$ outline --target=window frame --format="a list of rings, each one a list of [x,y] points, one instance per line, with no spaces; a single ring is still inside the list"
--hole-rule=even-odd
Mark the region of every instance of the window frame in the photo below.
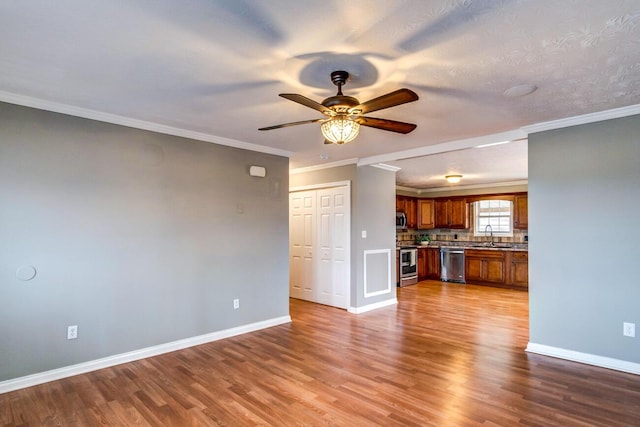
[[[501,231],[499,228],[492,226],[492,232],[494,237],[513,237],[514,233],[513,214],[514,216],[514,205],[513,200],[495,198],[487,199],[477,200],[473,202],[473,211],[474,237],[483,237],[487,235],[485,232],[486,225],[480,225],[481,218],[489,218],[489,215],[480,215],[481,210],[479,205],[482,203],[498,202],[498,204],[505,203],[509,204],[509,215],[496,215],[492,218],[508,218],[508,231]]]

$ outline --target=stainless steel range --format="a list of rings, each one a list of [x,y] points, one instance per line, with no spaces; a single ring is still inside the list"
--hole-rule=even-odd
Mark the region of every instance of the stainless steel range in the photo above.
[[[400,281],[399,286],[405,286],[417,283],[418,279],[417,268],[417,248],[413,247],[409,248],[400,248]]]

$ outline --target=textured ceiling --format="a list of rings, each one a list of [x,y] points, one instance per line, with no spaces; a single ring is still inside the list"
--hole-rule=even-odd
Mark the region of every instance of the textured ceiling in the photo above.
[[[0,1],[0,100],[29,104],[35,100],[129,118],[212,136],[228,143],[232,140],[290,155],[292,169],[350,159],[402,159],[420,147],[438,146],[438,151],[448,151],[446,143],[518,129],[532,124],[640,104],[640,2],[636,0],[489,0],[483,1],[457,0],[407,1],[371,0],[331,1],[167,0],[60,0]],[[318,112],[278,97],[277,93],[299,93],[319,101],[336,93],[328,74],[337,68],[350,71],[352,78],[342,90],[363,101],[405,86],[419,93],[420,101],[376,112],[372,116],[417,123],[417,130],[406,136],[365,127],[355,142],[342,146],[324,146],[317,123],[259,133],[258,127],[321,117]],[[454,162],[473,184],[472,175],[484,176],[484,183],[526,178],[526,171],[507,173],[504,166],[480,173],[477,154],[466,156],[447,155],[435,163]],[[416,178],[434,176],[434,166],[427,170],[414,159],[392,163],[405,169],[397,178],[420,189],[436,185]],[[527,96],[505,97],[505,90],[525,84],[535,85],[538,90]],[[503,147],[501,156],[507,163],[526,164],[517,149]]]

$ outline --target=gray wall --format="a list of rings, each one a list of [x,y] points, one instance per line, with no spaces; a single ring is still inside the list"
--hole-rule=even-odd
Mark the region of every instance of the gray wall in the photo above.
[[[395,172],[369,166],[358,167],[358,185],[355,198],[355,202],[359,214],[353,218],[353,237],[357,251],[352,259],[354,259],[353,267],[356,271],[355,300],[352,294],[352,301],[357,301],[353,305],[358,307],[396,298],[395,275]],[[376,250],[379,249],[389,249],[391,256],[392,279],[391,288],[391,293],[364,298],[364,271],[363,267],[365,250]],[[361,233],[362,229],[367,231],[367,237],[363,239]],[[369,285],[373,287],[376,283],[368,278]]]
[[[0,381],[138,349],[288,315],[288,159],[280,157],[169,136],[7,104],[0,104],[0,369]],[[267,167],[267,178],[262,179],[248,176],[250,164]],[[23,281],[17,277],[31,264],[38,272],[33,280]],[[66,339],[67,325],[79,325],[79,339],[70,341]],[[232,299],[240,298],[240,310],[232,310]]]
[[[539,344],[632,362],[640,363],[640,338],[622,337],[623,322],[633,322],[640,328],[640,283],[634,267],[639,261],[640,225],[640,115],[529,135],[529,178],[530,342]]]
[[[291,175],[290,180],[291,187],[296,187],[342,181],[351,181],[351,307],[359,307],[376,303],[396,297],[396,289],[392,288],[392,292],[364,299],[363,263],[365,250],[390,248],[392,256],[392,268],[395,268],[395,173],[370,166],[358,167],[354,164],[304,173]],[[367,230],[367,238],[363,239],[360,234],[362,230]],[[392,282],[395,275],[395,270],[392,273]]]

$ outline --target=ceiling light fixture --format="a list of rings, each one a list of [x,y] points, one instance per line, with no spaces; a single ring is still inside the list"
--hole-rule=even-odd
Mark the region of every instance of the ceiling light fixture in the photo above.
[[[359,133],[360,124],[354,120],[345,115],[338,115],[326,121],[321,126],[321,130],[323,135],[328,142],[336,144],[345,144],[355,139]]]
[[[461,181],[462,177],[462,175],[457,174],[455,175],[449,175],[445,176],[445,178],[449,183],[454,184],[458,183]]]

